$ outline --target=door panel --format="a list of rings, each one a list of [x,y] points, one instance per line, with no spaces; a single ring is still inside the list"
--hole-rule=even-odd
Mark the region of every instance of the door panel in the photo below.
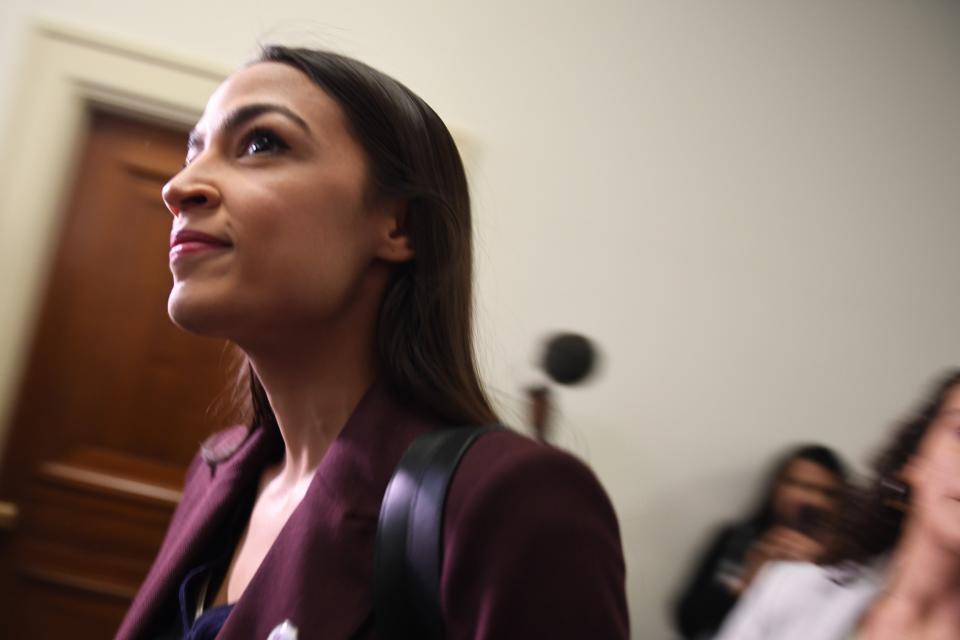
[[[0,625],[6,637],[104,638],[112,635],[154,556],[180,492],[183,472],[201,440],[226,422],[223,412],[214,411],[213,403],[229,385],[229,353],[224,342],[194,337],[176,328],[165,314],[171,280],[167,262],[171,218],[160,200],[161,185],[183,165],[185,133],[111,114],[93,112],[72,194],[63,213],[59,244],[15,407],[0,475],[0,499],[17,504],[20,516],[14,528],[0,532]]]

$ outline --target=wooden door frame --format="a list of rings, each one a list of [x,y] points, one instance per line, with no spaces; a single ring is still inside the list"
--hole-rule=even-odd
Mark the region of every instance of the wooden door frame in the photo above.
[[[10,119],[4,128],[7,153],[0,154],[0,273],[4,282],[0,318],[0,461],[10,432],[10,416],[29,351],[32,331],[46,285],[60,230],[62,209],[72,184],[76,161],[91,108],[106,109],[187,128],[195,122],[210,94],[227,74],[226,70],[154,48],[51,21],[41,21],[31,27]]]

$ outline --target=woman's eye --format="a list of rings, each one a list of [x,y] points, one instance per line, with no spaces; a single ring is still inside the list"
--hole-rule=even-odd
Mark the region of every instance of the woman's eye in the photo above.
[[[246,139],[244,144],[243,155],[255,155],[268,153],[276,153],[288,149],[288,145],[277,135],[271,131],[258,129],[253,131]]]

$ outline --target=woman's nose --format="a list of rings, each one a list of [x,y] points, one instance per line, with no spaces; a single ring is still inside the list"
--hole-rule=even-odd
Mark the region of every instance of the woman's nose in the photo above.
[[[170,212],[175,216],[187,211],[195,209],[209,209],[218,207],[220,203],[220,192],[213,184],[198,173],[191,165],[183,169],[164,185],[162,192],[163,201]]]

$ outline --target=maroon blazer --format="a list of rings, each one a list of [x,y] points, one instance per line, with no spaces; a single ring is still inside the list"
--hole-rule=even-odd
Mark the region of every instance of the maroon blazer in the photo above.
[[[450,487],[445,518],[441,596],[449,640],[523,639],[622,639],[629,638],[624,565],[617,521],[611,503],[589,468],[568,454],[512,432],[494,432],[481,437],[465,455]],[[391,474],[410,441],[427,430],[441,427],[417,417],[377,384],[366,394],[321,462],[302,501],[290,517],[218,635],[219,640],[266,640],[272,629],[287,621],[299,630],[298,640],[376,639],[372,621],[372,586],[374,546],[380,503]],[[188,470],[184,492],[156,560],[116,635],[117,640],[147,640],[170,623],[178,588],[187,571],[224,550],[223,530],[244,499],[254,490],[264,467],[283,453],[276,433],[239,427],[221,433],[216,444],[221,447],[242,442],[233,455],[213,466],[197,456]]]

